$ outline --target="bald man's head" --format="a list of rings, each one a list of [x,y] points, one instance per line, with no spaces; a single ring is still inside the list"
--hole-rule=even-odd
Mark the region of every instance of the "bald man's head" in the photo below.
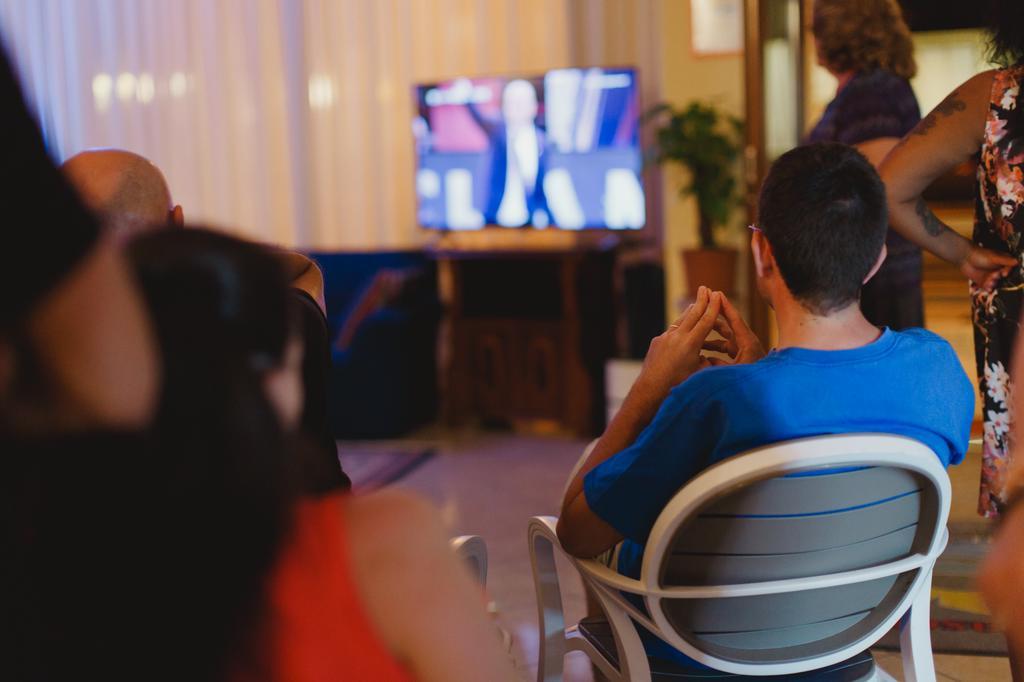
[[[183,222],[180,206],[174,206],[166,181],[158,168],[142,156],[123,150],[106,149],[81,152],[65,161],[61,168],[81,197],[120,238],[128,238],[142,231]]]

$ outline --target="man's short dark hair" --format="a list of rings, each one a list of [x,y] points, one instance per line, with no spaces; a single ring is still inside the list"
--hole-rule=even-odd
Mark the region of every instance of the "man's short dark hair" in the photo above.
[[[877,173],[864,156],[851,147],[834,143],[817,143],[796,148],[779,157],[772,166],[762,186],[759,202],[759,225],[772,248],[782,277],[794,297],[815,314],[826,314],[858,300],[863,281],[877,260],[884,242],[888,223],[885,189]]]

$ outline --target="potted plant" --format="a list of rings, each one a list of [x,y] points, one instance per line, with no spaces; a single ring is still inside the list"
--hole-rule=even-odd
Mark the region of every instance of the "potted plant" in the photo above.
[[[723,113],[712,105],[693,102],[684,108],[678,109],[667,103],[658,104],[644,114],[644,122],[656,125],[653,147],[648,151],[648,161],[657,164],[676,163],[688,170],[688,179],[679,189],[680,197],[695,196],[698,205],[700,249],[684,249],[683,258],[689,292],[694,293],[700,284],[732,294],[735,281],[737,249],[720,247],[715,233],[728,223],[732,211],[741,198],[737,177],[739,160],[742,150],[742,122],[737,118]]]

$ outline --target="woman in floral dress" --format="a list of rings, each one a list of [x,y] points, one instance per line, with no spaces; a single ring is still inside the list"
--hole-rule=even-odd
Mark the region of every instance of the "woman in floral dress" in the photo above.
[[[984,435],[979,514],[998,517],[1005,503],[1004,488],[1009,465],[1012,385],[1009,379],[1010,359],[1020,322],[1024,292],[1024,275],[1020,263],[1024,250],[1024,102],[1019,93],[1024,80],[1024,1],[1000,0],[996,3],[999,20],[992,32],[992,55],[1003,68],[978,74],[953,91],[900,142],[880,167],[889,195],[890,225],[906,237],[959,268],[970,280],[978,375],[983,403]],[[920,195],[940,175],[972,157],[979,155],[978,190],[973,240],[961,236],[937,218]],[[912,378],[908,377],[908,389],[913,387]]]

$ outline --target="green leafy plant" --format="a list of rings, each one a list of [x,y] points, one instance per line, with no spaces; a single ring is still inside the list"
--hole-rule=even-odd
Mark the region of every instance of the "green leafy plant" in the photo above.
[[[694,196],[697,200],[699,215],[699,231],[702,248],[709,249],[717,248],[715,237],[716,228],[726,225],[732,211],[741,198],[737,176],[742,146],[743,124],[738,118],[725,114],[712,105],[694,102],[680,109],[666,103],[657,104],[643,115],[644,124],[656,125],[653,148],[648,151],[647,161],[656,164],[677,163],[689,170],[689,178],[679,191],[680,196]]]

